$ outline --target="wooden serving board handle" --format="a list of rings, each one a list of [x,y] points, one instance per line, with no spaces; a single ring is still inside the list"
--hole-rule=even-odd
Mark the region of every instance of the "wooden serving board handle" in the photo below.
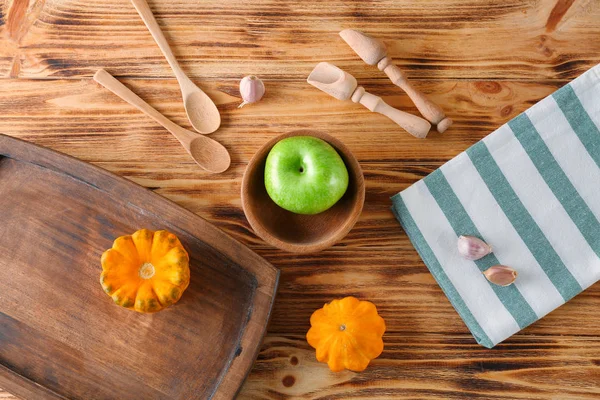
[[[422,118],[399,110],[390,106],[379,97],[369,93],[360,85],[353,93],[351,98],[353,102],[361,104],[371,111],[379,113],[389,118],[412,135],[418,138],[425,138],[431,128],[431,124]]]
[[[393,63],[391,58],[386,56],[377,63],[378,68],[386,74],[392,82],[406,92],[422,115],[430,122],[437,125],[438,132],[442,133],[452,124],[452,120],[446,116],[441,108],[430,100],[421,92],[414,87],[407,79],[400,69]]]

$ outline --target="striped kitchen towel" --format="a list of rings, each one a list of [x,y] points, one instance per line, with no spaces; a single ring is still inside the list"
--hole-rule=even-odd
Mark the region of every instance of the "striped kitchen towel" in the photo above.
[[[600,64],[530,108],[424,178],[392,198],[394,213],[432,274],[479,344],[490,348],[552,311],[600,279]],[[457,250],[457,240],[460,235],[477,236],[492,246],[495,252],[477,261],[462,259]],[[518,277],[513,285],[502,287],[489,283],[481,272],[498,263],[518,270]]]

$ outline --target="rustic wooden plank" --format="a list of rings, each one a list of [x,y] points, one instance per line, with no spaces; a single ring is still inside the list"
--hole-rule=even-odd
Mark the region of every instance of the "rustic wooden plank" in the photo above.
[[[204,217],[248,245],[282,270],[280,289],[268,334],[258,361],[239,398],[246,399],[329,398],[411,398],[582,399],[599,397],[600,335],[597,312],[600,301],[600,283],[491,351],[476,345],[389,211],[389,196],[419,179],[546,95],[600,61],[600,2],[593,0],[440,0],[435,2],[380,0],[376,1],[262,0],[241,3],[230,0],[184,1],[148,0],[184,68],[216,100],[223,116],[223,128],[213,135],[232,151],[233,167],[223,175],[208,175],[194,165],[176,142],[161,128],[88,79],[100,66],[125,79],[125,83],[175,121],[189,128],[171,71],[128,0],[0,0],[0,77],[33,78],[37,80],[3,79],[0,88],[0,132],[42,144],[91,162],[149,188]],[[240,207],[239,187],[245,164],[262,143],[280,133],[299,128],[323,129],[345,141],[364,167],[367,188],[365,209],[354,230],[337,246],[313,256],[289,256],[265,244],[252,233]],[[365,65],[336,34],[342,28],[361,28],[383,39],[399,66],[457,122],[448,132],[420,142],[396,128],[393,123],[353,104],[338,102],[302,82],[316,63],[327,59],[354,74],[365,87],[395,106],[416,113],[408,98],[390,84],[381,72]],[[350,294],[374,300],[388,323],[385,352],[366,372],[333,374],[316,361],[304,338],[311,312],[330,299]],[[237,80],[252,72],[266,78],[267,94],[263,102],[238,110]],[[15,399],[0,388],[0,399]]]
[[[545,400],[549,398],[572,399],[597,399],[600,395],[598,384],[600,377],[600,342],[597,338],[532,335],[512,339],[490,351],[472,343],[471,339],[462,335],[396,335],[384,334],[384,353],[362,373],[349,372],[331,373],[325,364],[316,362],[314,352],[301,335],[268,335],[254,368],[238,399],[312,399],[316,398],[339,399],[385,399],[398,398],[441,399],[506,399]]]
[[[600,390],[596,384],[599,378],[600,343],[597,339],[586,337],[537,335],[512,338],[491,351],[474,344],[471,338],[464,335],[384,335],[385,345],[383,354],[371,364],[367,370],[359,374],[349,372],[331,373],[325,365],[317,362],[303,335],[277,335],[269,334],[266,338],[254,368],[238,398],[243,399],[280,399],[325,397],[342,399],[365,398],[401,398],[462,399],[466,398],[523,399],[547,399],[560,393],[560,399],[597,399]],[[18,399],[0,388],[0,399],[14,400]]]
[[[456,79],[562,79],[573,78],[600,61],[599,23],[600,9],[596,0],[520,0],[486,1],[440,0],[435,2],[382,0],[374,2],[348,0],[325,3],[321,0],[264,0],[241,2],[233,0],[188,1],[155,0],[150,3],[185,70],[196,77],[224,80],[254,73],[270,79],[306,78],[314,65],[325,58],[347,69],[360,79],[380,75],[373,67],[366,67],[336,33],[345,28],[360,28],[383,39],[390,48],[390,54],[410,77],[441,80]],[[125,0],[110,0],[91,2],[84,0],[5,0],[0,11],[0,76],[36,78],[59,77],[89,77],[101,66],[119,76],[172,77],[172,73],[129,1]]]
[[[230,150],[233,164],[246,163],[258,148],[273,136],[295,129],[306,128],[324,130],[343,140],[361,161],[447,161],[522,111],[563,85],[566,81],[556,81],[535,83],[506,81],[468,81],[426,82],[418,80],[415,85],[442,106],[455,123],[444,135],[433,131],[425,141],[409,135],[386,117],[372,113],[360,105],[336,100],[305,83],[296,81],[266,82],[267,94],[261,102],[238,109],[239,95],[236,82],[212,83],[205,86],[222,113],[222,128],[210,136],[222,143]],[[166,131],[144,115],[89,79],[48,81],[34,80],[5,80],[0,87],[0,131],[42,144],[92,162],[142,162],[152,169],[152,161],[179,164],[190,162],[189,157]],[[125,84],[175,122],[190,128],[182,105],[180,92],[175,80],[125,80]],[[362,81],[366,89],[382,98],[391,105],[412,113],[418,113],[409,98],[385,78]],[[177,170],[178,176],[201,172],[190,164]],[[233,179],[232,171],[209,179]]]

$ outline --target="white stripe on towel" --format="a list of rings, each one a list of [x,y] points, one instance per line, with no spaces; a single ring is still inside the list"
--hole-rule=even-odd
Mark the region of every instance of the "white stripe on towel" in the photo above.
[[[596,217],[600,221],[600,203],[599,199],[600,177],[600,170],[577,135],[573,130],[554,98],[550,96],[538,103],[536,107],[529,110],[526,113],[559,165],[571,182],[581,197]]]
[[[583,145],[560,109],[554,98],[548,97],[539,103],[539,106],[529,110],[527,114],[557,162],[584,201],[599,221],[600,219],[600,200],[599,196],[600,180],[600,170]],[[582,253],[577,256],[577,268],[582,270],[582,275],[586,277],[585,282],[580,282],[584,289],[600,279],[600,259],[587,251],[589,247],[585,247]]]
[[[564,299],[538,263],[529,249],[502,210],[491,193],[467,154],[462,153],[440,168],[442,172],[471,219],[486,242],[492,245],[494,254],[500,263],[516,269],[519,274],[515,284],[525,299],[540,318],[564,303]]]
[[[423,181],[421,180],[401,193],[402,198],[413,219],[450,280],[477,321],[493,343],[496,344],[520,330],[517,323],[498,298],[474,262],[462,258],[458,253],[456,245],[458,238],[445,216]]]
[[[587,288],[593,282],[586,265],[582,261],[597,257],[579,230],[552,191],[548,186],[508,125],[503,125],[497,131],[483,139],[503,174],[527,210],[548,240],[565,265],[583,288]]]

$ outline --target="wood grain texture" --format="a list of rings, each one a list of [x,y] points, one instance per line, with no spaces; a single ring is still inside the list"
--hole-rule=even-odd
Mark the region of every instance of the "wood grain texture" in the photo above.
[[[237,110],[237,105],[241,103],[236,82],[217,82],[206,85],[208,94],[215,100],[222,114],[222,128],[209,136],[225,145],[231,154],[232,164],[246,164],[254,153],[271,137],[294,129],[309,128],[326,131],[343,140],[361,162],[370,161],[395,163],[400,161],[429,162],[447,161],[485,135],[563,85],[567,81],[531,82],[450,80],[442,82],[414,82],[418,87],[438,103],[442,103],[455,122],[451,129],[443,134],[431,132],[426,140],[413,138],[386,117],[374,114],[357,104],[335,100],[303,81],[266,82],[266,94],[261,102]],[[90,162],[146,161],[152,153],[154,162],[189,163],[188,156],[174,138],[144,115],[89,79],[81,80],[19,80],[3,80],[0,89],[0,130],[67,153]],[[187,120],[176,81],[157,79],[124,79],[124,83],[159,111],[179,125],[192,129]],[[384,79],[363,80],[364,86],[392,106],[414,114],[418,112],[408,97]],[[238,176],[228,172],[211,178],[217,180]],[[195,173],[199,169],[192,169],[186,173]]]
[[[554,0],[468,0],[442,0],[431,2],[383,0],[377,1],[349,0],[325,3],[321,0],[264,0],[241,2],[230,0],[216,1],[154,0],[149,3],[185,72],[195,77],[219,79],[238,78],[251,73],[267,78],[304,79],[315,64],[324,58],[362,78],[384,74],[364,64],[337,34],[344,28],[358,28],[383,40],[388,47],[389,55],[410,78],[445,79],[458,78],[509,79],[573,78],[600,61],[599,23],[600,7],[596,0],[560,1],[559,7]],[[28,78],[67,77],[90,77],[101,66],[118,76],[171,77],[172,72],[132,5],[126,0],[89,1],[85,0],[33,0],[33,12],[22,18],[24,0],[4,0],[2,41],[0,47],[0,76],[16,76]]]
[[[185,72],[217,102],[224,123],[212,136],[230,150],[233,164],[226,173],[212,176],[200,170],[167,132],[89,79],[100,66],[121,79],[126,85],[175,122],[189,129],[177,84],[165,60],[128,0],[0,0],[0,77],[19,78],[0,80],[0,132],[41,144],[92,163],[149,188],[209,220],[262,255],[283,272],[266,342],[241,395],[241,399],[362,398],[598,399],[600,368],[600,283],[492,350],[485,350],[476,344],[391,214],[389,197],[436,169],[481,138],[600,61],[600,2],[593,0],[439,0],[434,2],[382,0],[325,2],[321,0],[189,1],[148,0]],[[355,227],[341,243],[315,256],[281,253],[255,236],[244,216],[239,196],[242,173],[251,157],[265,142],[281,133],[304,128],[323,130],[339,138],[353,151],[365,172],[366,202]],[[367,66],[337,35],[344,28],[358,28],[383,40],[395,62],[417,88],[442,107],[455,124],[442,135],[432,131],[425,141],[410,137],[384,116],[374,115],[356,103],[336,101],[304,82],[318,61],[330,61],[352,74],[364,88],[398,109],[419,114],[409,98],[374,67]],[[351,294],[375,302],[387,324],[384,353],[363,373],[330,374],[302,338],[308,329],[310,314],[330,299]],[[266,94],[262,101],[239,110],[238,79],[255,73],[265,80]]]
[[[549,398],[597,399],[600,395],[598,360],[589,360],[589,353],[600,353],[598,341],[590,338],[551,338],[535,335],[511,339],[511,343],[501,344],[492,351],[486,350],[463,336],[450,334],[441,336],[391,335],[386,333],[384,337],[385,349],[383,355],[372,362],[366,371],[359,373],[349,372],[331,373],[325,365],[315,361],[313,349],[308,346],[303,336],[289,335],[267,337],[252,375],[238,399],[374,399],[405,398],[416,399],[429,398],[462,400],[466,399],[545,400]]]

